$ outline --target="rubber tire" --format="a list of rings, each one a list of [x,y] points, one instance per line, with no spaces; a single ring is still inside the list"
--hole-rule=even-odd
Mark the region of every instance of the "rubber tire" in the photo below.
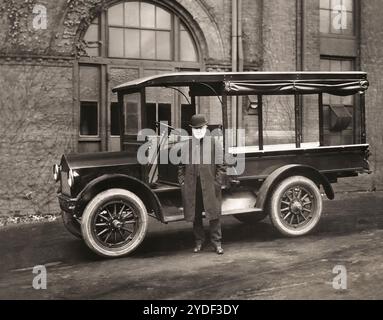
[[[264,213],[248,214],[244,214],[234,215],[234,217],[238,220],[243,223],[250,224],[255,224],[260,222],[266,218],[268,214],[268,212],[262,212]]]
[[[318,188],[316,184],[311,180],[305,177],[301,176],[293,176],[284,180],[277,186],[272,195],[270,199],[269,207],[271,223],[278,232],[284,236],[289,237],[298,237],[303,236],[313,231],[318,224],[320,220],[322,214],[323,206],[323,202],[322,197]],[[297,230],[290,228],[286,227],[281,221],[279,214],[280,203],[280,199],[283,195],[287,189],[291,188],[295,185],[301,185],[308,189],[313,196],[313,201],[315,201],[315,214],[311,222],[301,229]]]
[[[79,239],[83,239],[81,228],[81,224],[69,213],[64,211],[61,212],[63,223],[67,231],[77,238]]]
[[[148,225],[148,214],[145,205],[139,197],[130,191],[123,189],[109,189],[109,190],[102,192],[93,198],[86,207],[83,214],[81,227],[84,240],[87,246],[94,252],[102,257],[111,258],[115,258],[125,256],[133,252],[143,241],[147,231]],[[91,223],[93,215],[97,212],[99,205],[117,198],[123,198],[131,203],[138,209],[139,223],[139,230],[132,240],[121,248],[109,248],[101,245],[94,238],[91,229],[92,228]]]

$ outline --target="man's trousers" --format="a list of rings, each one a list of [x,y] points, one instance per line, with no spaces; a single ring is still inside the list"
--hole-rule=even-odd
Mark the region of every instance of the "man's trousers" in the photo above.
[[[202,244],[205,240],[205,232],[203,226],[203,221],[202,214],[204,210],[203,197],[201,185],[200,177],[197,178],[196,195],[195,218],[194,217],[193,230],[196,244]],[[221,245],[222,238],[221,223],[220,219],[210,220],[210,239],[213,245],[216,247]]]

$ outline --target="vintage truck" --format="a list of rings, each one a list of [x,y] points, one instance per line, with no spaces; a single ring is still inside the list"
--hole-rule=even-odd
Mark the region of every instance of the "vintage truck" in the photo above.
[[[186,73],[160,75],[139,79],[120,85],[112,90],[118,95],[120,110],[121,152],[103,152],[91,154],[67,154],[62,156],[61,163],[53,166],[54,180],[60,183],[58,197],[65,225],[69,232],[84,240],[90,249],[103,257],[119,257],[129,254],[141,244],[147,232],[149,215],[165,224],[184,220],[180,187],[177,180],[177,165],[153,162],[142,165],[137,158],[137,152],[148,139],[138,139],[138,133],[146,125],[146,89],[151,88],[165,88],[178,91],[195,106],[202,97],[214,98],[222,112],[220,123],[221,135],[216,139],[223,139],[224,152],[245,161],[244,171],[228,180],[224,186],[222,207],[223,215],[231,215],[246,223],[255,223],[269,215],[273,226],[283,235],[291,237],[306,235],[316,227],[322,215],[322,200],[321,187],[329,199],[334,199],[334,192],[331,184],[342,178],[353,177],[370,172],[368,160],[369,152],[366,136],[365,95],[369,85],[366,72],[341,72],[335,73],[313,72],[288,72],[276,73],[256,72],[234,73]],[[294,143],[270,145],[264,142],[264,122],[263,117],[266,97],[284,95],[293,101]],[[250,96],[257,101],[251,106],[256,110],[254,118],[257,123],[257,145],[230,145],[224,135],[229,126],[228,106],[233,96]],[[305,109],[306,96],[316,103],[318,132],[315,142],[304,141],[302,114]],[[168,152],[170,144],[178,142],[182,137],[175,138],[177,130],[171,127],[152,142],[157,157],[164,152]],[[326,130],[343,130],[348,127],[352,129],[349,143],[342,145],[332,145],[332,141],[326,137]],[[324,97],[329,95],[337,97],[352,97],[351,113],[344,111],[345,106],[324,103]],[[329,127],[325,129],[325,117],[331,117]],[[189,96],[184,93],[187,87]],[[164,140],[168,142],[164,148]]]

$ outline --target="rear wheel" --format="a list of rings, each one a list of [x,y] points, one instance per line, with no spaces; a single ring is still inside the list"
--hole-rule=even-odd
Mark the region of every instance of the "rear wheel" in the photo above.
[[[74,218],[72,214],[68,213],[69,212],[62,211],[62,215],[63,223],[68,232],[75,236],[76,238],[81,239],[83,238],[82,235],[80,222],[79,222]]]
[[[146,235],[148,223],[148,217],[146,208],[140,198],[131,192],[123,189],[110,189],[99,194],[88,204],[84,211],[82,219],[82,231],[85,242],[89,248],[99,255],[107,258],[120,257],[129,254],[137,248],[141,243]]]
[[[281,182],[274,191],[270,200],[270,216],[273,226],[283,235],[290,237],[302,236],[312,231],[318,225],[322,212],[322,197],[318,188],[315,183],[311,180],[302,176],[293,176]]]

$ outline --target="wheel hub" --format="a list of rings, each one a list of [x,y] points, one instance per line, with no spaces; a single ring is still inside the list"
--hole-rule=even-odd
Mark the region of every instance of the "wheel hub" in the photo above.
[[[294,201],[291,205],[291,209],[292,213],[297,214],[301,213],[303,209],[303,206],[301,202],[296,200],[297,201]]]
[[[122,224],[119,220],[115,219],[117,220],[113,220],[112,225],[115,229],[120,229],[122,226]]]

